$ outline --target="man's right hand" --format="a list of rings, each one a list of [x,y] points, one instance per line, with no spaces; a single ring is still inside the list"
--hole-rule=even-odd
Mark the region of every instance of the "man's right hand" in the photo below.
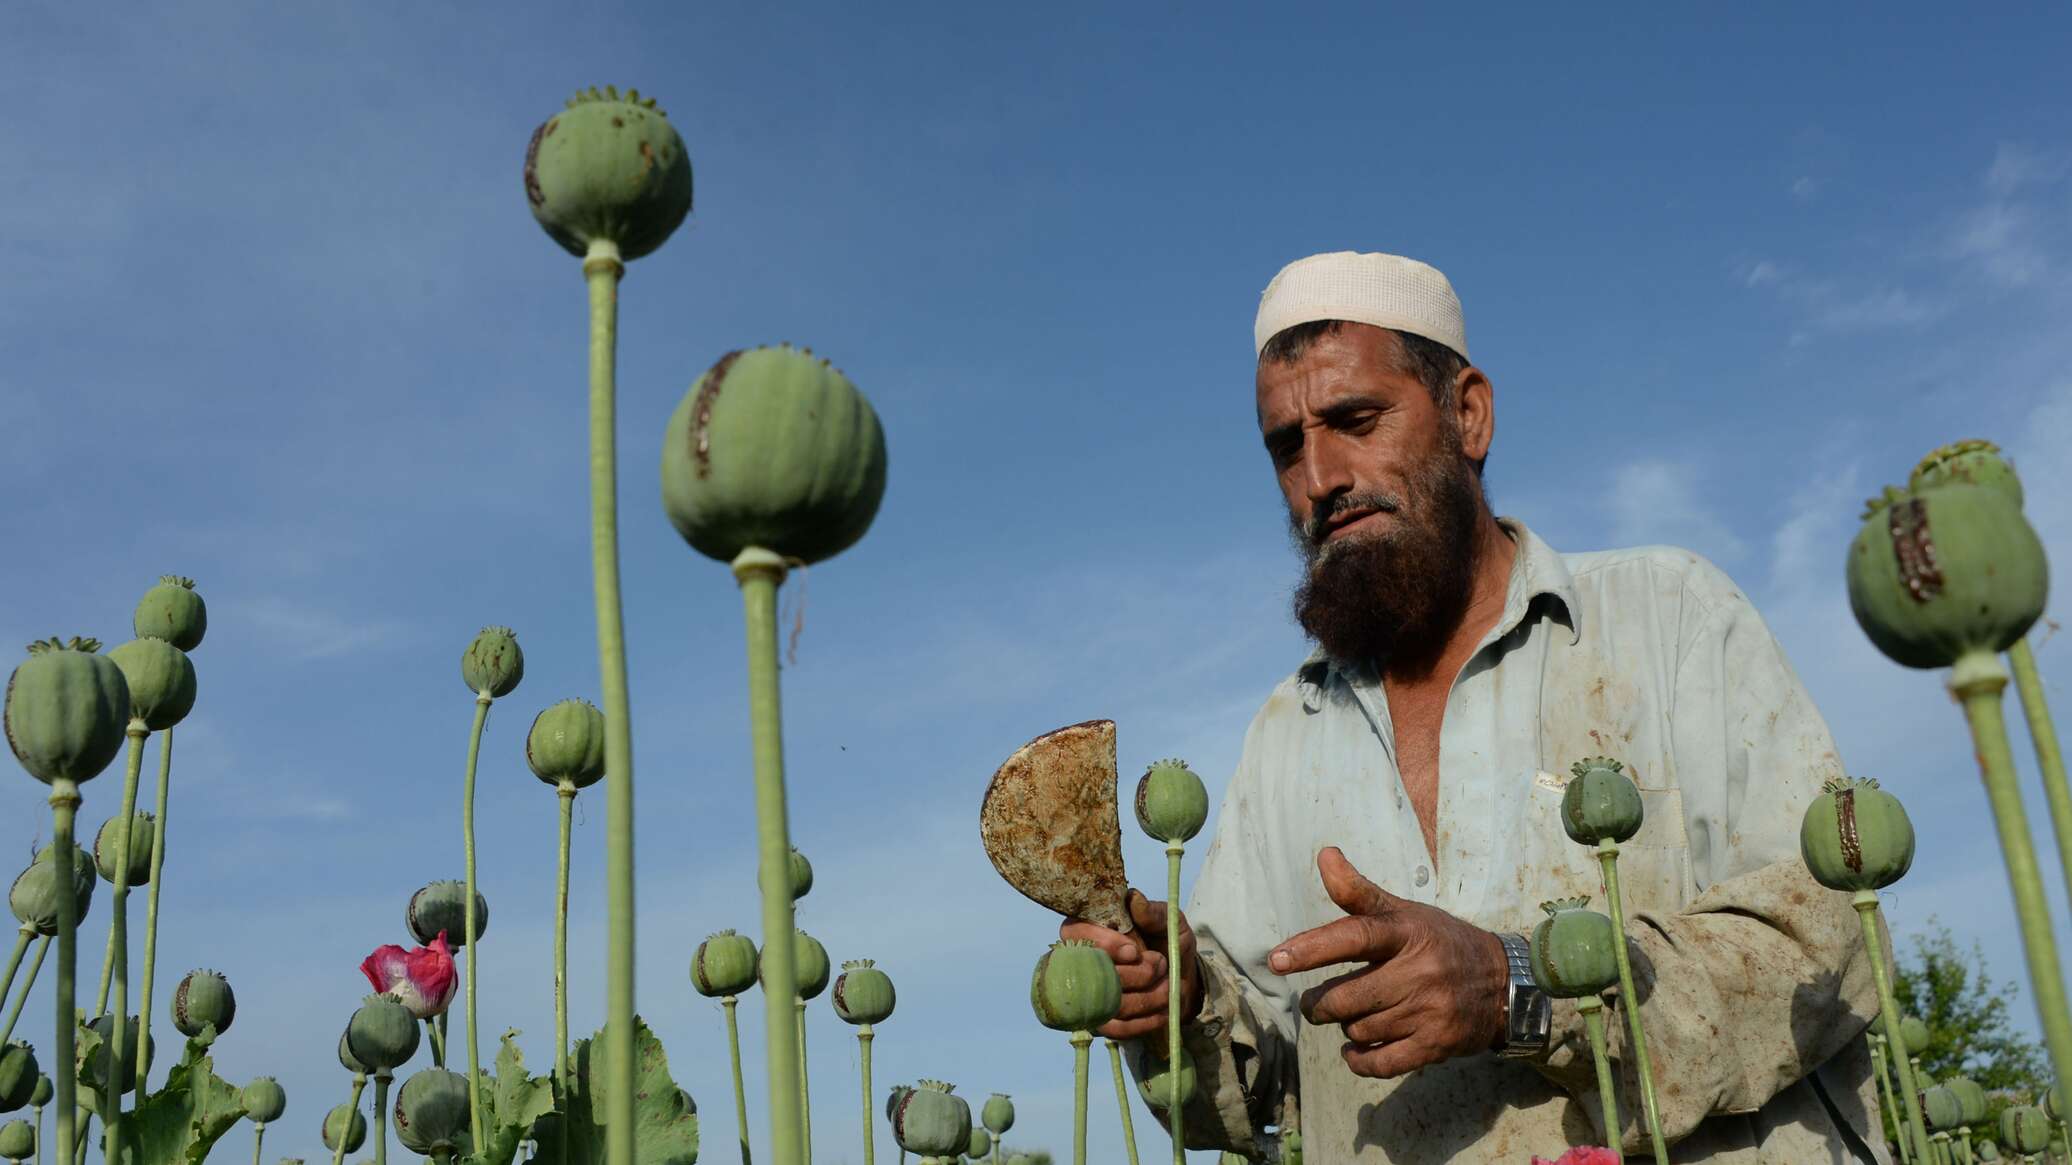
[[[1096,1033],[1111,1040],[1135,1039],[1164,1032],[1168,1013],[1168,971],[1166,953],[1167,904],[1150,900],[1132,888],[1126,902],[1135,930],[1125,933],[1079,919],[1068,920],[1060,926],[1060,938],[1089,941],[1104,950],[1115,964],[1124,990],[1118,1016]],[[1201,1007],[1202,989],[1194,936],[1182,911],[1172,911],[1178,929],[1180,962],[1182,970],[1181,1012],[1183,1023],[1193,1019]]]

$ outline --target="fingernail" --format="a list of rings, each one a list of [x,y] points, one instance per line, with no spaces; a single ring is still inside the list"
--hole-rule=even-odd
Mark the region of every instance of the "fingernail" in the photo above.
[[[1291,961],[1287,952],[1283,950],[1277,950],[1270,955],[1269,962],[1271,967],[1276,971],[1286,971]]]

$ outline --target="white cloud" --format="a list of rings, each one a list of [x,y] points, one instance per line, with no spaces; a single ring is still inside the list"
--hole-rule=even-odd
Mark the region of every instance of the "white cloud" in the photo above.
[[[275,650],[289,658],[305,660],[328,659],[381,649],[399,642],[406,632],[403,623],[383,617],[342,615],[282,596],[266,596],[253,599],[227,599],[223,605],[237,621],[252,626],[259,638],[270,641]]]
[[[1646,458],[1620,466],[1606,499],[1616,544],[1626,545],[1663,543],[1687,547],[1722,563],[1741,558],[1746,546],[1725,521],[1704,499],[1698,470],[1692,463]]]
[[[2066,160],[2063,156],[2043,152],[2015,143],[2001,143],[1985,176],[1985,185],[1994,195],[2008,196],[2023,186],[2055,182],[2066,174]]]

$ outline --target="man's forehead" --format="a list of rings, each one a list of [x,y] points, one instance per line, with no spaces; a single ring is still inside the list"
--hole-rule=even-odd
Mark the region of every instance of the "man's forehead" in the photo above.
[[[1392,331],[1374,325],[1348,321],[1315,336],[1290,363],[1276,356],[1271,345],[1259,358],[1255,372],[1255,404],[1262,419],[1270,408],[1290,414],[1302,406],[1373,390],[1393,391],[1416,379],[1405,366],[1405,355],[1400,338]]]

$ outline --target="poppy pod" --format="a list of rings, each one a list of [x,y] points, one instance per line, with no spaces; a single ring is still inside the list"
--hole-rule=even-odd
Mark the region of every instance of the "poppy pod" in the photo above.
[[[709,936],[699,946],[692,961],[691,978],[695,989],[707,997],[739,996],[756,983],[759,975],[758,953],[752,940],[728,928]]]
[[[133,629],[136,637],[162,639],[184,652],[193,651],[203,639],[207,625],[206,605],[195,589],[194,580],[178,575],[165,575],[145,593],[133,613]]]
[[[47,785],[62,780],[82,783],[101,773],[123,747],[131,712],[131,699],[122,669],[99,652],[98,640],[75,638],[67,642],[51,639],[29,645],[30,657],[10,675],[4,699],[4,731],[11,750],[25,770]]]
[[[920,1080],[917,1087],[904,1092],[890,1118],[897,1143],[908,1152],[927,1157],[945,1157],[962,1153],[970,1142],[972,1123],[968,1102],[952,1094],[953,1085],[934,1080]]]
[[[1054,944],[1040,957],[1031,979],[1031,1005],[1040,1023],[1054,1030],[1070,1032],[1090,1031],[1115,1018],[1121,1003],[1120,979],[1109,955],[1091,943],[1080,940],[1062,940]]]
[[[1608,916],[1586,909],[1589,899],[1582,897],[1541,903],[1547,915],[1533,930],[1529,945],[1529,962],[1534,980],[1543,991],[1556,998],[1579,998],[1599,994],[1616,984],[1618,976],[1616,946],[1621,936]]]
[[[1810,804],[1802,821],[1801,856],[1815,880],[1832,889],[1850,891],[1877,890],[1894,883],[1908,871],[1915,854],[1915,834],[1908,815],[1899,800],[1871,779],[1851,779],[1826,781],[1821,795]]]
[[[585,256],[593,243],[611,243],[624,261],[642,257],[662,245],[689,213],[693,202],[693,176],[685,143],[654,99],[629,89],[623,98],[614,85],[582,91],[534,131],[526,151],[522,180],[533,216],[550,237],[574,255]]]
[[[845,962],[843,972],[834,983],[832,1002],[834,1010],[841,1019],[852,1024],[880,1024],[893,1013],[896,1000],[894,986],[888,975],[867,958]]]
[[[1637,787],[1618,761],[1600,756],[1576,762],[1571,768],[1572,778],[1564,787],[1561,813],[1564,830],[1573,841],[1587,845],[1624,842],[1638,832],[1643,822],[1643,804]]]
[[[1954,481],[1913,492],[1890,489],[1869,503],[1862,527],[1849,549],[1845,576],[1852,612],[1873,644],[1896,663],[1913,668],[1945,668],[1971,652],[2002,652],[2022,637],[2042,612],[2048,589],[2048,567],[2041,544],[2017,503],[2002,488]]]

